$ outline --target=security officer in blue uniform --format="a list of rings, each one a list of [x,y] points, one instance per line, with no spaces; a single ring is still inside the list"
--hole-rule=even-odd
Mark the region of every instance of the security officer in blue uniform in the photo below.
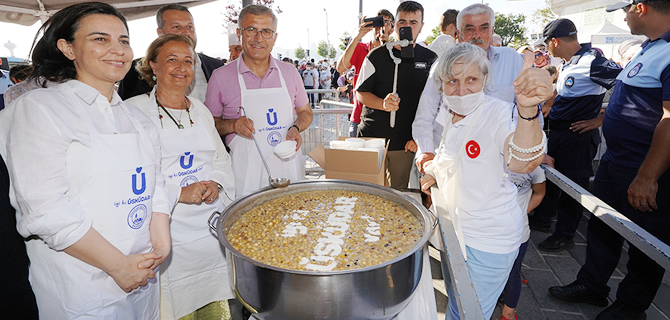
[[[670,44],[670,0],[624,0],[608,7],[607,11],[622,9],[626,12],[626,20],[633,34],[644,35],[649,39],[642,44],[642,50],[617,77],[616,85],[604,117],[603,132],[609,147],[601,162],[593,186],[592,193],[664,243],[670,244],[670,150]],[[554,296],[567,301],[606,305],[609,291],[608,281],[618,264],[624,239],[598,218],[592,217],[588,223],[586,261],[579,272],[576,281],[566,286],[549,288],[549,292]],[[617,319],[643,320],[647,318],[645,310],[649,308],[663,279],[664,269],[631,244],[628,250],[627,274],[618,286],[615,302],[597,316],[596,320]]]
[[[548,131],[548,155],[555,159],[555,168],[573,181],[587,189],[589,185],[589,179],[593,174],[592,163],[601,139],[597,128],[600,124],[598,119],[605,93],[614,85],[616,77],[622,69],[616,62],[607,59],[599,52],[591,47],[591,43],[581,44],[577,41],[577,31],[573,22],[567,19],[558,19],[549,23],[544,29],[542,42],[546,43],[549,52],[555,57],[562,58],[565,62],[560,71],[557,81],[557,95],[550,110],[546,127]],[[558,251],[572,246],[574,236],[583,212],[583,206],[566,194],[561,194],[560,188],[549,182],[545,197],[532,218],[534,225],[541,224],[550,225],[550,218],[557,213],[558,217],[554,233],[538,245],[540,249],[546,251]],[[598,123],[583,131],[574,127],[577,122],[582,123],[588,122]]]

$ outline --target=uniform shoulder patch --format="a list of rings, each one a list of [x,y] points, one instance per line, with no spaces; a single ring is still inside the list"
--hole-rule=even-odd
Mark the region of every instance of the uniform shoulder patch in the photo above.
[[[565,86],[569,88],[570,88],[574,85],[575,81],[575,78],[573,76],[569,76],[569,78],[568,76],[565,82]]]
[[[637,75],[643,66],[643,64],[641,63],[639,63],[636,65],[628,72],[627,77],[630,78],[631,78]]]
[[[610,60],[606,60],[603,64],[603,66],[612,69],[619,69],[621,68],[619,64],[614,61]]]

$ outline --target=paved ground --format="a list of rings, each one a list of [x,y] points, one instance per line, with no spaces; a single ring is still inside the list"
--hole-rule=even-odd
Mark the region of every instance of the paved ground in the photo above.
[[[551,234],[534,231],[531,232],[530,244],[522,266],[522,276],[527,282],[523,286],[517,312],[519,319],[538,320],[542,319],[553,320],[578,320],[595,319],[596,315],[604,308],[582,303],[570,303],[559,300],[551,296],[547,290],[550,286],[565,285],[575,280],[576,274],[585,260],[586,241],[585,239],[588,216],[584,215],[575,238],[575,247],[565,251],[554,253],[544,252],[538,249],[538,244]],[[670,273],[666,272],[663,282],[651,307],[647,312],[648,320],[670,320]],[[610,280],[610,285],[612,289],[610,293],[610,303],[615,300],[616,287],[622,279],[626,269],[625,264],[628,258],[626,249],[624,249],[620,263],[617,269]],[[444,315],[447,305],[447,300],[444,289],[444,282],[438,279],[434,279],[435,292],[438,310],[438,319],[444,319]],[[439,277],[439,264],[438,260],[431,259],[434,278]],[[491,319],[500,319],[501,306],[499,303]]]

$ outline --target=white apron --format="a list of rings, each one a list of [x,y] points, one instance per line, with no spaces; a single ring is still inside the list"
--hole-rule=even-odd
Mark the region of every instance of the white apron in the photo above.
[[[441,142],[434,162],[433,171],[435,175],[437,185],[440,191],[445,196],[450,220],[452,221],[464,258],[467,260],[464,238],[459,214],[458,201],[458,177],[457,173],[459,160],[462,152],[465,148],[467,142],[471,131],[484,107],[481,104],[474,113],[468,127],[457,153],[454,158],[447,158],[443,157],[442,149],[445,145],[447,133],[449,129],[454,127],[453,120],[453,116],[450,112],[445,123]],[[429,241],[438,249],[444,251],[442,244],[440,230],[436,227]],[[444,107],[439,112],[448,112]]]
[[[199,205],[191,204],[177,203],[173,211],[170,224],[172,240],[172,248],[170,256],[160,266],[161,308],[161,319],[178,319],[213,301],[225,300],[235,298],[228,282],[227,262],[221,245],[216,236],[208,226],[207,220],[214,211],[223,211],[224,205],[220,199],[211,204],[203,202]],[[216,151],[216,147],[205,127],[201,113],[191,106],[191,116],[197,126],[191,127],[187,124],[181,129],[161,129],[154,89],[149,96],[149,116],[159,128],[162,160],[161,170],[166,177],[166,183],[183,187],[196,182],[210,180],[212,169],[212,160]]]
[[[84,212],[92,217],[93,227],[109,242],[126,255],[150,252],[152,248],[149,230],[152,212],[152,200],[155,184],[156,167],[153,144],[138,121],[133,118],[124,104],[119,105],[133,123],[136,133],[124,134],[99,134],[84,109],[88,107],[75,94],[71,95],[83,122],[91,137],[90,153],[83,154],[75,148],[68,149],[68,157],[90,156],[92,161],[90,177],[73,201],[79,201]],[[150,279],[148,285],[133,293],[125,293],[107,273],[63,252],[51,250],[42,240],[27,241],[28,252],[31,260],[30,279],[38,301],[41,319],[158,319],[159,288],[156,279]]]
[[[239,60],[237,60],[238,80],[241,92],[241,104],[245,110],[246,116],[254,122],[255,136],[271,171],[274,178],[287,178],[293,181],[303,180],[305,175],[304,168],[304,158],[300,149],[290,160],[283,160],[276,156],[273,151],[274,146],[285,140],[288,131],[295,121],[293,104],[280,69],[276,68],[282,86],[278,88],[247,89],[243,78],[239,71]],[[229,144],[235,178],[236,190],[236,199],[251,193],[261,188],[269,186],[268,175],[253,140],[237,134]]]

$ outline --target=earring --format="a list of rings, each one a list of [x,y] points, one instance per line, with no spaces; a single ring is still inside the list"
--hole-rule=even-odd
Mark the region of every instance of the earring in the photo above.
[[[152,77],[153,82],[154,81],[156,81],[156,77],[154,74]]]

